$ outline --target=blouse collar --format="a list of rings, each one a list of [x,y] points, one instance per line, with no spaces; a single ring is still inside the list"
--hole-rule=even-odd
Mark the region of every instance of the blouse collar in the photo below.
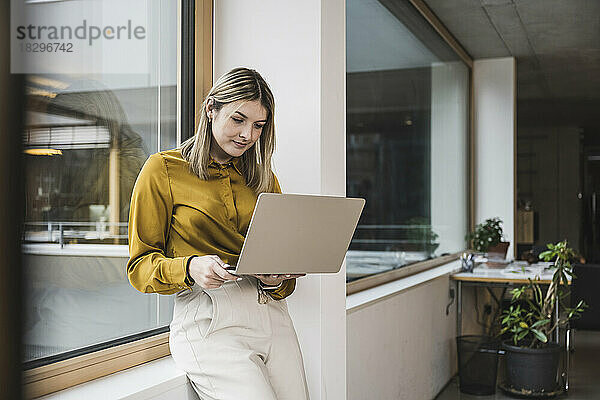
[[[225,163],[220,163],[216,161],[213,157],[209,155],[210,159],[209,167],[211,165],[218,168],[225,168],[229,166],[233,166],[236,171],[241,175],[242,175],[241,166],[241,158],[239,157],[234,157],[227,162]]]

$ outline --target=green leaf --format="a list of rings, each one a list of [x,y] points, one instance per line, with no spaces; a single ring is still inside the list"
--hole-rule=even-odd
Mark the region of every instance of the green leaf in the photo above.
[[[547,343],[548,340],[545,334],[540,331],[536,329],[531,329],[531,330],[538,340],[539,340],[544,343]]]
[[[536,328],[540,326],[548,324],[551,320],[549,319],[542,319],[544,320],[539,320],[533,324],[532,325],[531,327],[534,328]]]
[[[565,273],[564,270],[563,270],[561,274],[562,280],[564,285],[568,284],[568,281]]]
[[[529,332],[528,330],[524,330],[520,332],[517,337],[517,340],[522,340]]]

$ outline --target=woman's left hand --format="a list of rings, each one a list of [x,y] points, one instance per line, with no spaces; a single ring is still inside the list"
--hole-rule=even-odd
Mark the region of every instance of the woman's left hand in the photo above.
[[[261,280],[264,285],[271,286],[275,286],[279,285],[282,281],[288,279],[297,278],[307,275],[305,274],[254,274],[253,276]]]

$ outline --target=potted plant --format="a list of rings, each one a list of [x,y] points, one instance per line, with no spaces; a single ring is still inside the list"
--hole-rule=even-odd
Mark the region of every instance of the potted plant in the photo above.
[[[504,237],[503,233],[502,220],[498,217],[486,219],[483,223],[478,224],[473,232],[469,233],[466,238],[467,241],[471,242],[472,246],[476,251],[488,254],[491,258],[499,258],[504,259],[506,255],[509,246],[509,242],[503,241]]]
[[[502,328],[500,334],[507,334],[511,339],[502,343],[505,351],[506,379],[505,389],[515,394],[538,396],[544,394],[560,393],[556,379],[561,348],[559,344],[551,341],[552,334],[558,329],[566,325],[571,319],[578,318],[587,305],[581,300],[573,309],[563,303],[568,294],[568,279],[573,277],[571,261],[575,256],[575,252],[569,247],[566,240],[555,244],[547,244],[548,250],[541,253],[538,257],[545,261],[553,261],[554,272],[551,282],[545,294],[538,282],[530,279],[528,284],[512,290],[512,301],[510,307],[502,313]]]

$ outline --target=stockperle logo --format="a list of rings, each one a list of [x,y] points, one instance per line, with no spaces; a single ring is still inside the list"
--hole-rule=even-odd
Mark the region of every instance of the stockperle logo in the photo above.
[[[118,25],[114,26],[110,25],[100,26],[89,24],[85,18],[80,25],[74,27],[66,25],[61,26],[45,25],[36,25],[30,24],[26,26],[21,25],[16,28],[16,39],[21,40],[50,41],[55,40],[65,41],[74,39],[87,40],[88,45],[92,45],[94,41],[102,39],[107,40],[119,40],[123,39],[130,40],[142,40],[146,39],[146,30],[144,26],[139,25],[133,26],[132,20],[128,20],[126,25]]]
[[[161,0],[65,0],[61,1],[49,0],[11,0],[11,6],[11,73],[97,74],[123,73],[146,74],[151,70],[149,65],[151,54],[155,54],[154,46],[159,46],[162,40],[173,40],[170,35],[167,39],[162,38],[160,34],[162,28],[156,15],[160,13]]]

